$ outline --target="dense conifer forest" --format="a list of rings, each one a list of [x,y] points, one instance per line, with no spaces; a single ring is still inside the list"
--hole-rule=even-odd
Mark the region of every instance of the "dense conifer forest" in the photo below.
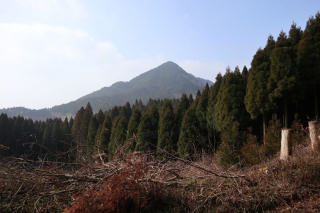
[[[253,57],[250,68],[245,67],[232,69],[228,67],[224,75],[218,74],[213,85],[207,86],[194,97],[184,93],[180,99],[164,100],[150,100],[146,105],[138,100],[132,105],[117,106],[105,112],[101,111],[93,113],[90,103],[84,108],[80,109],[74,118],[68,119],[49,119],[45,121],[35,121],[21,117],[10,118],[4,114],[0,114],[0,134],[1,154],[6,155],[25,156],[29,158],[44,158],[62,161],[74,161],[91,160],[98,154],[104,153],[110,161],[116,152],[122,149],[128,153],[137,151],[155,153],[160,159],[162,155],[171,154],[189,159],[204,153],[215,153],[221,165],[229,166],[241,162],[252,164],[259,162],[261,155],[267,157],[279,152],[280,128],[302,129],[309,120],[318,120],[319,114],[320,74],[320,12],[309,19],[304,30],[293,23],[288,33],[281,31],[277,38],[269,36],[264,47],[258,49]],[[251,151],[254,146],[256,151]]]

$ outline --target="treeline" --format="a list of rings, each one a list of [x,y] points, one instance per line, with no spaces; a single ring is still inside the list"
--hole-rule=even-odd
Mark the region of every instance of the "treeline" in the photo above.
[[[256,163],[263,156],[269,156],[279,151],[280,143],[280,128],[292,128],[301,136],[302,124],[313,119],[317,120],[319,111],[320,75],[320,13],[308,20],[304,31],[293,23],[288,34],[281,32],[276,40],[271,36],[268,37],[265,47],[258,49],[252,60],[250,69],[236,67],[233,71],[228,67],[224,75],[218,74],[215,82],[211,87],[207,86],[194,97],[183,94],[179,100],[150,100],[145,106],[140,100],[131,106],[129,103],[120,107],[115,107],[105,112],[93,113],[90,104],[78,111],[74,119],[62,121],[58,119],[41,122],[35,122],[21,118],[7,118],[5,114],[0,116],[0,142],[9,148],[13,153],[23,153],[25,144],[38,144],[39,153],[44,154],[63,152],[68,153],[68,158],[77,160],[84,159],[89,159],[96,154],[106,153],[110,160],[119,149],[125,152],[139,151],[156,153],[160,157],[169,153],[182,157],[191,158],[196,154],[207,153],[216,153],[218,161],[223,165],[230,165],[243,160],[249,163]]]

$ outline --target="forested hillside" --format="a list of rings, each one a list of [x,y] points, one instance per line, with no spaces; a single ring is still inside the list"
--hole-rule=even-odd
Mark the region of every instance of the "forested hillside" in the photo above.
[[[55,106],[51,108],[46,108],[37,110],[33,110],[22,107],[16,107],[5,109],[0,109],[0,113],[5,113],[10,117],[21,116],[35,120],[41,120],[70,117],[75,115],[80,108],[86,106],[89,101],[93,111],[97,113],[100,109],[104,111],[110,109],[115,106],[120,106],[128,102],[132,104],[137,100],[141,100],[143,103],[147,103],[149,99],[179,98],[184,93],[189,94],[195,94],[198,90],[202,90],[206,84],[212,85],[211,81],[200,78],[198,78],[187,72],[178,65],[176,63],[168,61],[155,68],[143,73],[127,82],[117,82],[109,87],[104,87],[99,90],[86,95],[68,103]]]

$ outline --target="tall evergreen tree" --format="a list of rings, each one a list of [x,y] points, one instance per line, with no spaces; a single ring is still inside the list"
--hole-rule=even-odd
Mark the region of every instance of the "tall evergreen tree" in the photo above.
[[[137,132],[138,128],[141,118],[141,113],[139,109],[140,108],[135,108],[130,118],[128,125],[128,130],[126,138],[127,144],[127,151],[133,151],[136,145],[137,141]]]
[[[228,69],[222,80],[220,88],[216,98],[216,101],[214,113],[214,121],[216,129],[221,132],[222,130],[226,128],[229,123],[227,122],[231,119],[239,122],[241,126],[240,127],[241,129],[245,128],[248,124],[248,115],[244,105],[244,100],[246,88],[246,80],[242,76],[238,67],[234,70],[236,71],[232,72]]]
[[[158,125],[159,115],[157,107],[154,105],[150,105],[146,112],[142,115],[141,121],[138,127],[137,136],[137,143],[135,149],[137,151],[155,151],[157,146],[158,132]]]
[[[177,135],[176,133],[175,136],[177,138],[173,139],[177,142],[179,138],[180,130],[183,118],[184,115],[187,110],[190,106],[190,101],[187,96],[186,94],[182,94],[181,98],[180,98],[177,106],[175,110],[175,119]]]
[[[76,144],[79,145],[80,141],[79,143],[81,136],[81,130],[80,130],[82,118],[85,110],[84,109],[82,106],[79,111],[76,114],[72,127],[72,131],[73,139],[74,139]]]
[[[209,145],[212,145],[213,150],[215,151],[217,147],[218,143],[218,135],[217,131],[215,127],[214,120],[214,113],[216,101],[216,98],[218,94],[222,80],[222,75],[219,73],[216,77],[215,83],[210,88],[208,98],[207,117],[208,132],[209,140]]]
[[[110,141],[111,131],[112,125],[112,121],[110,116],[108,115],[106,115],[104,120],[102,124],[99,126],[95,139],[96,143],[95,144],[95,151],[96,153],[101,152],[107,152],[108,145]]]
[[[283,123],[285,128],[289,127],[288,126],[288,105],[289,99],[293,99],[292,91],[295,89],[297,80],[297,69],[294,58],[293,48],[291,48],[290,43],[285,33],[281,32],[278,38],[274,49],[272,50],[271,59],[270,75],[268,81],[268,90],[270,91],[269,96],[270,102],[274,104],[274,108],[280,103],[283,107]]]
[[[271,56],[271,51],[275,46],[275,42],[272,36],[269,36],[267,43],[264,49],[259,49],[256,53],[251,63],[251,68],[249,71],[246,90],[245,103],[246,110],[248,111],[252,119],[256,119],[260,116],[262,117],[263,131],[263,141],[265,144],[265,135],[267,116],[271,109],[271,105],[268,98],[269,92],[267,85],[270,74]]]
[[[314,113],[310,116],[314,118],[314,119],[318,119],[319,115],[319,110],[320,78],[320,13],[318,12],[315,16],[310,18],[307,23],[301,40],[298,46],[298,61],[301,79],[301,89],[305,98],[303,103],[308,105],[309,99],[312,99],[313,105],[311,108]],[[304,111],[307,113],[308,109]]]
[[[190,105],[189,100],[186,94],[182,94],[181,99],[180,97],[179,102],[176,108],[176,121],[179,126],[180,126],[182,121],[183,117],[184,114],[189,107]]]
[[[208,141],[209,143],[208,137],[207,118],[208,97],[209,93],[209,87],[207,83],[206,85],[202,92],[196,107],[196,115],[199,122],[199,128],[200,132],[199,142],[198,140],[199,146],[203,149],[204,149],[208,150],[209,146]]]
[[[108,155],[109,159],[112,159],[114,155],[118,150],[119,148],[123,146],[126,139],[127,129],[128,124],[128,120],[125,115],[121,114],[119,116],[115,118],[112,124],[112,128],[111,132],[110,141],[108,145]]]
[[[98,121],[96,117],[96,115],[94,116],[92,116],[89,123],[88,130],[88,140],[90,145],[93,145],[95,141],[95,139],[99,125]]]
[[[167,152],[172,153],[176,150],[176,142],[177,144],[176,138],[177,132],[175,120],[175,114],[174,114],[172,105],[170,100],[166,100],[164,104],[161,109],[160,115],[159,126],[158,136],[157,151],[160,155],[163,154],[163,149]]]
[[[82,118],[80,124],[80,136],[79,140],[80,146],[78,151],[80,152],[79,155],[82,155],[82,158],[86,158],[87,159],[91,158],[92,152],[92,144],[89,143],[88,138],[88,133],[89,123],[91,118],[93,114],[92,109],[90,104],[89,102],[84,110]]]
[[[186,111],[186,112],[183,118],[183,119],[178,142],[177,147],[178,153],[180,157],[185,157],[187,158],[192,157],[193,154],[197,151],[199,146],[198,143],[200,136],[200,124],[197,118],[196,114],[196,110],[192,107]]]
[[[239,162],[241,155],[241,149],[242,143],[244,139],[243,135],[239,129],[239,123],[236,121],[232,121],[232,119],[230,119],[225,127],[226,129],[223,130],[221,135],[222,141],[217,154],[219,163],[223,166],[227,167],[236,163]]]
[[[100,109],[96,115],[95,115],[98,125],[98,126],[103,123],[103,122],[105,118],[105,116],[101,109]]]

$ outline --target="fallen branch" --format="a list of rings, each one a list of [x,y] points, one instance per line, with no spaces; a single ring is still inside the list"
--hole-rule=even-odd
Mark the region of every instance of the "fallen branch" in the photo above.
[[[201,166],[196,164],[191,161],[181,158],[178,157],[169,153],[166,151],[160,148],[160,151],[164,153],[172,158],[182,162],[190,166],[198,169],[208,173],[214,175],[218,177],[227,178],[243,178],[249,181],[246,177],[245,175],[239,175],[225,174],[221,174],[211,170],[209,170]]]
[[[77,176],[69,174],[57,174],[46,171],[45,170],[35,169],[35,171],[39,171],[43,173],[43,175],[48,176],[52,176],[59,177],[67,179],[72,179],[80,181],[88,182],[92,182],[96,183],[101,180],[103,179],[99,178],[86,176]]]

